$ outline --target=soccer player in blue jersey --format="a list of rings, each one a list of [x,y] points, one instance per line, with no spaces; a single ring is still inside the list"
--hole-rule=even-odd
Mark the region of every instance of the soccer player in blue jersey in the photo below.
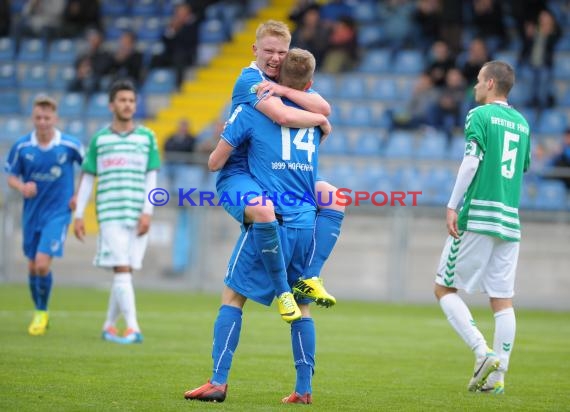
[[[277,229],[289,286],[296,283],[304,271],[306,256],[310,253],[317,209],[314,191],[316,174],[318,166],[318,148],[322,135],[320,128],[313,127],[296,129],[277,125],[268,118],[247,104],[238,105],[230,118],[217,147],[211,155],[209,161],[209,169],[216,170],[225,163],[234,149],[249,143],[248,161],[252,176],[261,190],[273,199],[274,211],[282,218]],[[214,362],[213,374],[208,383],[185,393],[185,399],[222,402],[226,397],[228,376],[233,356],[238,344],[241,328],[243,306],[248,298],[262,304],[270,305],[275,295],[272,281],[267,277],[263,259],[264,254],[277,255],[276,248],[258,251],[256,237],[258,233],[250,225],[241,233],[228,266],[222,298],[222,302],[214,328],[214,344],[212,354]],[[297,376],[295,391],[283,399],[283,403],[301,403],[308,404],[312,402],[312,379],[315,363],[315,326],[310,314],[309,305],[312,299],[300,298],[298,303],[303,316],[291,322],[292,349]],[[315,65],[314,56],[306,50],[291,49],[281,69],[282,83],[302,90],[310,85]]]
[[[317,93],[310,93],[276,84],[281,64],[287,53],[291,38],[288,26],[281,22],[270,20],[260,25],[257,30],[255,43],[252,48],[257,59],[244,69],[235,84],[232,96],[232,113],[239,104],[251,105],[281,126],[299,128],[320,126],[327,135],[330,131],[330,125],[325,116],[330,113],[330,105]],[[253,224],[253,229],[257,234],[258,250],[277,248],[277,254],[263,257],[266,269],[274,283],[280,313],[283,319],[289,322],[301,316],[287,284],[277,233],[277,222],[273,206],[270,201],[261,202],[259,198],[251,198],[237,204],[223,203],[226,210],[241,224]],[[344,207],[333,200],[337,189],[319,178],[314,190],[321,193],[322,205],[316,220],[313,249],[308,257],[302,279],[292,289],[299,295],[312,298],[319,304],[326,306],[334,305],[337,301],[324,288],[319,276],[321,269],[336,243],[344,215]],[[259,193],[260,188],[251,177],[247,163],[248,143],[236,148],[219,174],[217,180],[217,190],[220,195],[227,194],[234,200],[236,194]],[[286,97],[304,110],[285,105],[278,96]],[[332,201],[327,196],[334,196]]]
[[[60,132],[55,126],[57,122],[57,102],[50,97],[41,94],[34,100],[32,114],[34,130],[21,138],[13,145],[8,155],[5,169],[8,174],[8,185],[19,192],[24,199],[22,221],[24,255],[28,258],[29,286],[35,309],[33,319],[28,329],[30,335],[36,336],[45,334],[49,322],[48,304],[52,287],[52,276],[51,265],[53,257],[61,257],[71,216],[72,199],[74,191],[74,164],[81,164],[84,152],[83,146],[78,139]]]

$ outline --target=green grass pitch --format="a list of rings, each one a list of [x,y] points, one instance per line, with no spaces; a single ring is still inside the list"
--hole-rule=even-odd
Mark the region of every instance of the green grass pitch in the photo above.
[[[180,411],[184,410],[277,411],[307,407],[300,405],[282,405],[279,400],[294,389],[294,370],[291,359],[289,328],[278,316],[275,307],[267,308],[251,302],[246,304],[241,338],[230,376],[228,397],[222,405],[183,400],[183,392],[205,382],[211,371],[212,327],[219,304],[219,296],[137,290],[138,315],[146,339],[142,345],[121,346],[100,340],[100,330],[107,306],[108,290],[72,288],[55,285],[51,301],[51,326],[44,337],[27,336],[27,326],[31,318],[30,301],[25,285],[1,285],[0,292],[0,411]],[[448,324],[437,304],[422,306],[341,301],[332,309],[313,308],[317,329],[317,367],[313,384],[314,403],[309,409],[317,411],[570,411],[570,313],[521,310],[517,312],[517,335],[504,397],[469,393],[465,389],[473,364],[472,355]],[[486,308],[474,309],[474,315],[487,339],[492,342],[493,317]]]

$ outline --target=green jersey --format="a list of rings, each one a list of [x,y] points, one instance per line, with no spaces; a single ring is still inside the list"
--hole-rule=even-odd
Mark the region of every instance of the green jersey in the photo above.
[[[133,130],[123,134],[115,132],[109,127],[105,127],[94,135],[90,142],[82,167],[84,172],[97,176],[96,205],[97,217],[99,224],[110,222],[120,222],[130,226],[136,225],[142,211],[145,200],[145,176],[148,171],[160,168],[160,160],[156,141],[153,131],[143,126],[138,126]]]
[[[504,103],[498,102],[483,105],[473,109],[467,114],[465,123],[466,155],[477,155],[480,161],[476,174],[466,192],[464,203],[458,218],[458,229],[490,235],[509,241],[520,241],[520,224],[518,210],[520,200],[523,176],[530,164],[530,133],[528,123],[518,111]]]

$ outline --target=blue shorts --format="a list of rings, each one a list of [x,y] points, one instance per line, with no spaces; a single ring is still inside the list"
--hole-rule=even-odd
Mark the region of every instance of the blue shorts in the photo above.
[[[225,210],[236,220],[242,225],[244,224],[245,213],[245,209],[247,205],[247,201],[261,195],[263,191],[261,188],[249,174],[241,173],[225,177],[216,187],[220,200],[223,200],[222,196],[229,200],[221,202]],[[247,194],[246,198],[243,197]]]
[[[228,268],[224,282],[229,288],[253,301],[270,306],[275,296],[275,292],[273,284],[264,267],[255,245],[251,226],[246,230],[242,232],[229,261]],[[288,283],[292,286],[302,275],[305,267],[305,262],[312,245],[313,228],[293,228],[279,225],[279,231],[287,274]],[[296,300],[301,304],[310,302],[309,299]]]
[[[23,239],[23,250],[24,254],[28,259],[33,260],[35,259],[37,253],[42,253],[54,257],[61,257],[63,253],[64,244],[66,237],[68,225],[68,218],[58,218],[50,220],[41,230],[24,230]]]

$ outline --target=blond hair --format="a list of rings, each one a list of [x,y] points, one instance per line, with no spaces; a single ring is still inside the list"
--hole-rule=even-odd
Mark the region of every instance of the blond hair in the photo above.
[[[316,64],[315,58],[312,53],[306,50],[298,48],[291,48],[287,54],[281,66],[279,79],[281,84],[294,89],[300,90],[304,90],[312,79]]]
[[[49,96],[44,94],[39,94],[41,95],[36,96],[33,102],[33,107],[37,107],[48,108],[52,109],[53,111],[57,111],[57,107],[58,107],[56,100]]]
[[[287,43],[291,43],[291,33],[288,26],[284,23],[280,21],[273,20],[269,20],[260,24],[256,31],[256,42],[263,38],[269,36],[280,38],[287,41]]]

